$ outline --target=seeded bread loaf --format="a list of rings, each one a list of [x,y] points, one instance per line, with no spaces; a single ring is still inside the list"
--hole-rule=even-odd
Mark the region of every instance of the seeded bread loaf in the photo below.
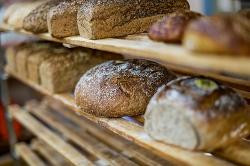
[[[17,7],[19,8],[15,8],[15,11],[9,15],[7,22],[10,25],[17,29],[22,29],[23,27],[23,22],[25,17],[37,7],[43,3],[44,1],[42,0],[38,0],[40,1],[34,1],[24,2],[19,6]]]
[[[40,70],[41,83],[43,87],[54,93],[67,92],[69,92],[73,90],[77,82],[84,73],[92,67],[96,65],[111,59],[112,58],[117,58],[120,56],[109,56],[109,53],[97,51],[89,49],[85,49],[77,48],[73,50],[69,54],[62,56],[54,56],[42,62],[40,66]]]
[[[78,28],[81,36],[91,39],[98,39],[103,38],[124,36],[130,34],[138,33],[147,31],[151,25],[164,15],[175,11],[181,9],[189,9],[189,5],[187,0],[177,0],[179,1],[171,0],[142,0],[138,1],[130,0],[86,0],[86,2],[82,5],[77,14]]]
[[[110,61],[97,66],[88,71],[80,80],[77,85],[75,91],[75,100],[78,107],[80,108],[78,113],[80,114],[83,112],[96,116],[101,117],[111,117],[134,116],[144,114],[147,105],[150,99],[156,91],[158,87],[167,82],[177,77],[165,68],[158,64],[150,61],[142,60],[124,60],[122,61]]]
[[[231,89],[206,78],[182,77],[160,88],[150,101],[145,116],[145,122],[144,127],[146,132],[153,138],[160,141],[182,147],[183,148],[194,150],[199,150],[212,151],[215,149],[226,146],[236,141],[249,135],[250,133],[250,111],[248,110],[246,101]]]
[[[174,42],[174,43],[182,41],[183,35],[188,24],[192,20],[196,19],[202,16],[200,15],[202,14],[188,10],[179,10],[166,16],[161,20],[156,23],[150,28],[149,33],[149,37],[153,40],[167,42]]]
[[[58,5],[50,9],[49,13],[48,14],[47,21],[49,33],[54,37],[61,38],[71,36],[78,35],[79,33],[77,25],[77,12],[80,6],[85,0],[70,0],[68,1],[63,1]]]
[[[24,19],[23,24],[23,28],[28,31],[30,31],[34,33],[39,33],[48,32],[47,19],[47,14],[51,8],[57,5],[61,2],[63,2],[60,0],[48,0],[43,3],[30,12]]]
[[[243,55],[250,56],[250,21],[245,17],[236,14],[236,15],[225,14],[222,14],[209,17],[203,17],[196,20],[189,24],[186,30],[184,37],[183,43],[186,48],[193,51],[200,52],[210,53],[239,55]]]

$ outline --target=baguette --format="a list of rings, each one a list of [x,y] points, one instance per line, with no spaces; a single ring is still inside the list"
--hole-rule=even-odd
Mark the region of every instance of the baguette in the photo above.
[[[103,38],[124,36],[130,34],[139,33],[147,31],[150,26],[164,15],[175,11],[181,9],[189,9],[189,3],[185,0],[180,0],[176,1],[172,0],[150,0],[152,1],[144,0],[139,1],[129,0],[87,0],[81,7],[78,12],[77,17],[78,28],[80,35],[89,39],[99,39]]]

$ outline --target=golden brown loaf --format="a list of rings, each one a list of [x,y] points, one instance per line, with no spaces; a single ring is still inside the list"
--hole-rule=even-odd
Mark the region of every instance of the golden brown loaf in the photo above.
[[[86,73],[82,77],[78,83],[75,90],[75,100],[77,105],[80,109],[79,112],[80,114],[84,112],[100,117],[113,117],[132,116],[144,114],[147,105],[150,99],[153,95],[159,86],[177,77],[165,68],[158,64],[150,61],[142,60],[120,60],[118,61],[110,61],[97,66],[93,68]]]
[[[250,9],[242,9],[244,10],[240,10],[238,13],[239,15],[245,17],[249,20],[250,20]]]
[[[39,71],[41,79],[41,83],[43,87],[54,93],[67,92],[71,92],[74,88],[77,82],[84,73],[91,68],[99,64],[109,60],[112,58],[121,58],[121,56],[110,56],[110,53],[93,50],[89,49],[77,48],[75,49],[67,49],[68,51],[57,52],[57,55],[47,59],[41,63]]]
[[[152,137],[157,140],[170,144],[193,150],[200,150],[211,151],[217,148],[223,147],[240,139],[245,137],[250,134],[250,111],[248,110],[246,101],[231,89],[206,78],[182,77],[171,82],[165,86],[161,87],[151,100],[147,108],[145,116],[145,123],[144,127],[147,133]]]
[[[190,21],[198,18],[202,15],[199,13],[187,10],[180,10],[166,16],[161,20],[156,23],[150,28],[149,33],[149,37],[153,40],[167,42],[181,42],[182,40],[183,35],[186,28],[186,27]]]
[[[193,51],[209,53],[228,54],[233,54],[250,55],[250,23],[247,18],[237,15],[215,15],[217,16],[204,17],[194,21],[188,26],[184,36],[183,45],[184,43],[185,47]]]
[[[23,24],[23,28],[28,31],[30,31],[34,33],[39,33],[48,32],[47,19],[47,14],[50,9],[51,8],[57,5],[62,1],[60,0],[47,0],[32,11],[24,18]]]
[[[187,0],[177,0],[179,1],[171,0],[142,0],[138,1],[130,0],[86,0],[86,2],[82,5],[77,14],[78,28],[81,36],[91,39],[98,39],[103,38],[124,36],[130,34],[138,33],[147,31],[150,26],[165,14],[173,12],[180,9],[189,9],[189,5]]]
[[[63,1],[58,5],[50,9],[50,10],[48,14],[47,21],[49,33],[53,36],[59,38],[71,36],[78,35],[79,33],[77,25],[77,13],[79,8],[84,1],[85,3],[85,0],[69,0],[67,1]]]

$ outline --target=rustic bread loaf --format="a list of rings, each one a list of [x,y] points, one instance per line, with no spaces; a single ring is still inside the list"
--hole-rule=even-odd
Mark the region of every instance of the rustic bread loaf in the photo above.
[[[245,17],[249,20],[250,20],[250,9],[242,9],[244,10],[240,10],[238,13],[239,15]]]
[[[99,64],[116,57],[110,56],[109,57],[109,53],[103,52],[102,52],[101,56],[97,51],[89,49],[82,49],[78,48],[71,51],[73,53],[67,53],[66,55],[60,56],[54,56],[42,62],[39,69],[40,73],[41,81],[42,86],[54,93],[67,92],[69,92],[73,90],[78,80],[79,80],[83,73],[84,73],[92,67],[98,64]],[[64,54],[66,53],[61,53]]]
[[[15,73],[16,71],[16,59],[15,61],[16,55],[16,51],[17,53],[16,47],[12,46],[11,46],[6,49],[6,53],[4,54],[6,54],[7,66],[7,70]]]
[[[183,43],[185,47],[193,51],[209,53],[227,54],[231,54],[250,55],[250,23],[247,18],[237,15],[215,15],[217,16],[205,17],[201,18],[194,21],[188,26],[186,31],[184,37]]]
[[[165,14],[173,12],[180,9],[189,9],[189,3],[185,0],[180,0],[176,1],[172,0],[142,0],[138,1],[130,0],[86,0],[79,10],[77,16],[78,28],[81,36],[91,39],[98,39],[103,38],[124,36],[130,34],[139,33],[147,31],[150,26]]]
[[[54,37],[61,38],[71,36],[78,35],[79,33],[77,25],[77,12],[80,6],[85,0],[70,0],[68,1],[63,1],[58,5],[50,9],[49,13],[48,14],[47,21],[49,33]]]
[[[82,77],[78,83],[75,90],[75,100],[78,107],[80,108],[79,113],[84,112],[100,117],[114,117],[131,116],[140,115],[144,113],[147,105],[151,97],[155,92],[159,86],[177,77],[176,76],[160,65],[153,62],[148,61],[144,60],[126,60],[120,61],[111,61],[107,62],[95,67],[90,70],[84,75]]]
[[[7,23],[17,29],[22,29],[23,27],[23,21],[25,17],[37,7],[43,3],[44,1],[42,0],[38,0],[40,1],[24,2],[17,8],[15,10],[9,17],[7,21]]]
[[[30,31],[34,33],[39,33],[48,32],[47,19],[47,14],[51,8],[57,5],[61,2],[63,1],[59,0],[48,0],[50,1],[45,1],[40,5],[28,14],[24,19],[23,24],[23,28],[28,31]]]
[[[40,84],[40,77],[39,72],[40,64],[45,60],[54,56],[58,56],[58,53],[60,56],[62,52],[70,52],[65,48],[63,48],[60,44],[52,43],[46,43],[48,44],[43,44],[43,49],[41,49],[38,51],[31,54],[28,58],[27,67],[28,65],[28,76],[29,80],[30,80],[38,84]]]
[[[211,151],[217,148],[225,146],[245,136],[249,135],[250,131],[250,112],[247,108],[246,101],[231,89],[206,78],[183,77],[169,83],[163,87],[159,88],[158,92],[154,95],[149,104],[145,116],[145,122],[144,127],[146,132],[155,139],[167,143],[193,150],[200,150]]]
[[[149,33],[149,37],[153,40],[167,42],[181,42],[182,40],[183,35],[187,26],[190,21],[198,18],[202,16],[200,15],[202,14],[188,10],[179,10],[166,16],[161,20],[156,23],[150,28]]]
[[[10,16],[24,4],[27,4],[24,2],[16,2],[10,5],[5,9],[3,17],[3,21],[6,23],[8,23],[8,20]]]

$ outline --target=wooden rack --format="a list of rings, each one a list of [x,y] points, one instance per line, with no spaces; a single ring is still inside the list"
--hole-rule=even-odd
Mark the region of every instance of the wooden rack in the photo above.
[[[133,119],[133,122],[118,118],[118,119],[99,118],[83,113],[82,115],[86,118],[102,126],[135,143],[147,149],[168,160],[179,164],[190,165],[202,165],[206,166],[225,165],[233,165],[233,164],[219,157],[216,157],[212,155],[207,153],[197,152],[193,152],[169,145],[158,142],[153,140],[144,132],[143,127],[136,119]],[[39,85],[35,84],[32,82],[23,79],[17,75],[9,72],[12,76],[19,80],[38,91],[46,95],[51,97],[56,100],[59,101],[72,110],[77,110],[78,108],[76,106],[72,95],[68,93],[62,94],[53,94],[48,91]],[[224,154],[223,158],[229,158],[233,160],[241,158],[237,155],[241,149],[234,148],[238,151],[232,154],[235,155],[228,154]],[[246,156],[250,155],[250,145],[248,142],[248,150],[244,152]],[[84,124],[84,120],[78,119],[78,122]],[[17,118],[19,120],[23,120]],[[244,163],[247,165],[248,163]]]
[[[189,151],[173,146],[161,143],[153,140],[144,132],[142,124],[137,118],[122,118],[116,119],[98,118],[87,114],[81,113],[86,118],[75,117],[64,112],[82,128],[95,136],[94,138],[84,133],[80,135],[54,119],[46,113],[42,113],[38,109],[26,108],[23,112],[21,108],[15,107],[11,107],[10,109],[14,117],[43,141],[57,151],[73,165],[92,165],[99,161],[110,163],[110,165],[122,165],[123,162],[127,165],[135,165],[138,161],[142,163],[152,165],[156,165],[159,163],[150,159],[140,151],[116,140],[109,136],[107,140],[107,133],[102,131],[99,135],[99,130],[92,126],[85,123],[85,118],[135,143],[178,165],[199,165],[208,166],[235,165],[228,160],[236,160],[242,164],[250,165],[250,161],[246,160],[239,160],[241,153],[237,152],[245,151],[243,157],[250,156],[250,143],[243,144],[248,148],[243,149],[235,144],[235,148],[231,148],[232,154],[227,151],[221,151],[215,154]],[[160,43],[149,40],[146,34],[132,35],[123,38],[115,39],[114,38],[98,40],[90,40],[77,36],[60,39],[53,38],[48,33],[35,35],[26,31],[14,29],[5,24],[1,24],[0,29],[4,31],[13,31],[38,37],[42,39],[79,46],[128,55],[132,55],[138,58],[149,59],[159,62],[181,72],[197,74],[193,71],[198,69],[202,74],[214,77],[235,85],[245,87],[242,89],[236,89],[247,98],[250,98],[249,88],[250,86],[250,57],[228,56],[210,55],[190,52],[178,45]],[[28,80],[23,79],[14,73],[7,71],[7,73],[22,82],[38,91],[59,101],[72,110],[77,110],[72,94],[68,93],[60,94],[53,94],[42,87]],[[63,136],[63,139],[57,134],[49,129],[40,122],[36,118],[48,124]],[[86,154],[81,152],[69,143],[70,140],[89,153]],[[16,149],[24,149],[32,151],[28,144],[19,144]],[[107,156],[105,152],[107,151],[113,155]],[[21,156],[29,162],[27,156]],[[136,162],[130,158],[136,159]],[[98,140],[102,140],[101,144]],[[104,142],[109,140],[111,142]],[[217,156],[224,156],[222,158]]]

